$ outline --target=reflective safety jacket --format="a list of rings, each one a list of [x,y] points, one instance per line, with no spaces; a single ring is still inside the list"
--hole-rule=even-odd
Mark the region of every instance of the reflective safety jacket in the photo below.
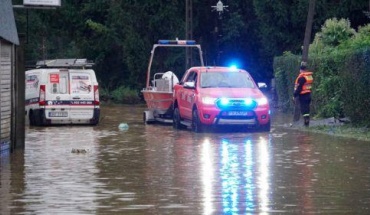
[[[302,77],[304,77],[306,81],[305,82],[302,87],[302,91],[301,89],[300,94],[312,93],[311,92],[311,91],[313,80],[312,72],[306,71],[300,71],[300,73],[295,81],[295,85],[294,90],[295,92],[299,85],[299,84],[298,80]]]

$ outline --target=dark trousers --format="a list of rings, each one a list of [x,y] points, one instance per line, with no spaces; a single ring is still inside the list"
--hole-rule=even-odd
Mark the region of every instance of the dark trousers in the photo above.
[[[309,117],[310,111],[311,95],[311,93],[307,93],[305,94],[301,94],[299,95],[299,99],[300,105],[301,113],[305,118],[305,116]]]

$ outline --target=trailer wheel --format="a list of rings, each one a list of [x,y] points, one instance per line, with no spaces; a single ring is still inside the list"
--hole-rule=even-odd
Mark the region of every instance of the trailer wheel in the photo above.
[[[146,124],[152,124],[154,123],[154,119],[151,113],[152,112],[146,111],[144,111],[143,114],[143,122]]]
[[[204,126],[200,121],[199,114],[197,109],[194,109],[192,113],[192,122],[191,127],[193,132],[199,133],[203,132],[203,128]]]
[[[143,121],[146,125],[147,121],[146,112],[144,110],[143,115]]]

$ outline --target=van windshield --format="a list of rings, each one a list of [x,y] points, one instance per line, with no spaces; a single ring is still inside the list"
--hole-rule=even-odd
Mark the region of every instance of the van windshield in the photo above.
[[[200,82],[200,86],[203,88],[219,88],[223,87],[230,88],[254,88],[255,86],[253,82],[250,77],[246,73],[240,72],[203,72],[201,73]]]

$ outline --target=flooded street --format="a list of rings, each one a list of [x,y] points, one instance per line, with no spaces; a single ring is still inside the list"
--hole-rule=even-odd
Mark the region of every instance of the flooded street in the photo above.
[[[174,214],[178,215],[185,214],[307,214],[312,213],[335,214],[370,214],[370,143],[338,138],[332,136],[287,129],[277,125],[287,120],[277,114],[270,133],[246,132],[222,132],[197,134],[187,130],[176,131],[170,125],[143,125],[142,114],[145,106],[118,106],[110,107],[102,106],[102,122],[97,126],[26,127],[26,150],[0,157],[0,214]],[[128,129],[119,129],[119,123],[128,123]],[[71,151],[78,148],[79,153]]]

